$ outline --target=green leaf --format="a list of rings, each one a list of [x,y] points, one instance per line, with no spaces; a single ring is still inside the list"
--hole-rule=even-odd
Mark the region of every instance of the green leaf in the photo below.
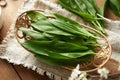
[[[35,54],[35,57],[40,61],[50,65],[57,66],[76,66],[79,62],[79,64],[84,62],[88,62],[92,61],[91,56],[85,56],[80,58],[74,59],[62,59],[60,60],[51,58],[46,56],[42,56],[37,54]]]
[[[28,41],[27,41],[23,43],[21,43],[22,45],[23,46],[27,49],[35,53],[36,54],[38,54],[51,57],[51,58],[60,59],[65,59],[76,58],[88,55],[93,55],[94,53],[94,52],[90,50],[91,51],[77,52],[83,50],[88,50],[88,48],[86,47],[71,43],[66,42],[68,43],[66,43],[61,41],[54,42],[56,41],[44,41],[34,40],[30,40]],[[73,50],[73,51],[77,51],[75,52],[68,52]]]
[[[75,26],[77,26],[81,27],[80,24],[73,20],[63,16],[59,14],[54,13],[55,18],[58,20],[72,24]]]
[[[46,20],[47,21],[41,21],[43,20],[37,22],[33,22],[29,25],[32,25],[34,29],[38,30],[39,31],[44,32],[50,34],[58,35],[69,36],[69,37],[72,36],[70,37],[74,36],[71,34],[56,28],[57,27],[55,27],[50,23]]]
[[[120,2],[117,0],[108,0],[108,5],[113,12],[116,16],[120,17]]]
[[[70,11],[78,15],[83,18],[83,20],[87,21],[88,23],[92,25],[92,27],[100,31],[105,34],[106,34],[106,33],[103,27],[104,27],[103,24],[103,20],[101,19],[102,20],[98,20],[100,19],[97,15],[97,14],[101,14],[99,9],[97,7],[94,0],[58,0],[58,2],[61,6]]]
[[[82,52],[77,52],[65,53],[60,53],[63,55],[67,57],[68,56],[71,58],[78,58],[88,55],[96,55],[94,54],[96,53],[91,50]]]
[[[79,40],[79,44],[75,44],[77,43],[66,41],[68,42],[62,41],[54,41],[52,45],[55,49],[61,50],[66,52],[70,52],[77,51],[75,52],[80,51],[90,50],[89,49],[88,47],[81,44],[80,45],[80,41]]]
[[[87,38],[90,37],[94,38],[96,37],[89,32],[83,28],[80,28],[80,26],[76,26],[71,24],[72,23],[60,21],[61,20],[55,20],[53,19],[48,21],[52,23],[51,24],[55,25],[55,27],[56,27],[67,32],[75,35],[79,35],[79,36],[84,38],[87,37]]]
[[[109,0],[112,5],[115,6],[115,7],[118,11],[120,7],[119,5],[120,5],[118,0]]]
[[[44,15],[39,12],[34,11],[30,10],[32,11],[28,11],[26,12],[27,14],[30,18],[31,19],[33,20],[31,21],[36,21],[43,20],[47,19]]]
[[[100,10],[97,6],[96,1],[98,0],[88,0],[92,5],[94,10],[95,10],[97,14],[101,14]],[[96,14],[95,15],[96,17]]]
[[[38,31],[27,29],[29,28],[20,27],[19,30],[20,30],[28,36],[32,37],[34,39],[41,39],[42,40],[47,39],[43,33],[37,32]]]
[[[57,54],[59,51],[56,50],[51,47],[53,42],[51,41],[42,41],[34,40],[30,40],[28,41],[23,42],[25,43],[21,43],[21,45],[30,51],[36,54],[37,54],[41,55],[46,56],[57,59],[69,59],[69,57],[66,57],[60,54]],[[53,50],[55,51],[52,51]],[[57,52],[57,53],[56,54],[56,52]]]
[[[104,1],[101,7],[100,8],[101,15],[104,16],[105,8],[107,4],[107,1],[109,0],[104,0]],[[98,0],[96,0],[96,1],[97,1]]]
[[[80,24],[73,20],[63,16],[59,14],[54,13],[54,15],[56,19],[61,21],[66,22],[73,25],[74,26],[81,28],[84,27],[80,25]],[[88,30],[89,32],[95,35],[99,35],[94,32],[92,32]],[[101,30],[103,31],[105,30]],[[88,33],[87,31],[86,33]],[[106,32],[102,32],[104,33]]]
[[[59,3],[65,8],[73,12],[74,13],[78,14],[79,15],[83,18],[88,21],[92,20],[96,20],[95,16],[89,14],[84,12],[78,11],[78,8],[77,10],[78,7],[75,7],[73,6],[77,4],[73,4],[71,5],[68,3],[66,3],[70,1],[71,0],[61,1],[63,0],[58,0]],[[69,5],[71,6],[68,6]]]

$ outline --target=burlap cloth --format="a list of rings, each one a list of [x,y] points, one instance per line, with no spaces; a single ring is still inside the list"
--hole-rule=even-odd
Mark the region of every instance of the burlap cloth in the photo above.
[[[64,9],[61,8],[61,6],[54,3],[52,3],[48,0],[30,0],[26,2],[18,11],[18,13],[13,23],[10,27],[10,29],[6,38],[5,38],[0,46],[0,57],[1,59],[5,59],[12,63],[17,64],[17,65],[21,64],[26,67],[30,68],[35,71],[36,71],[40,74],[43,75],[45,71],[46,73],[50,78],[54,78],[54,80],[67,80],[67,77],[71,74],[66,74],[69,72],[60,70],[60,68],[50,66],[48,67],[42,63],[38,61],[37,61],[35,57],[20,46],[17,41],[14,34],[14,29],[15,21],[17,17],[18,16],[23,12],[27,10],[34,9],[48,9],[55,12],[59,13],[65,16],[67,16],[79,22],[86,24],[86,23],[83,22],[80,17],[77,16],[69,12]],[[106,30],[108,34],[108,38],[111,44],[112,48],[112,58],[113,58],[118,61],[120,62],[120,34],[119,36],[120,32],[120,22],[118,21],[114,21],[106,19],[105,18],[107,28],[106,29]],[[65,75],[64,77],[61,75]],[[119,69],[117,70],[120,70],[120,66]]]

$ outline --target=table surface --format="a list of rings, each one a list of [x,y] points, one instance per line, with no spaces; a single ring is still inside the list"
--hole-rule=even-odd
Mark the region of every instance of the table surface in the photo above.
[[[14,65],[9,63],[5,60],[0,60],[0,80],[51,80],[46,76],[42,76],[37,73],[36,72],[26,68],[21,65],[17,66],[19,65]]]
[[[42,76],[36,73],[36,72],[26,68],[21,65],[17,66],[19,65],[14,65],[5,60],[1,60],[0,58],[0,80],[51,80],[46,76]],[[7,31],[8,31],[10,25],[11,25],[13,18],[14,20],[14,15],[16,14],[17,10],[20,6],[24,0],[6,0],[7,2],[7,6],[5,7],[3,7],[3,15],[2,13],[3,21],[3,27],[0,32],[1,37],[5,37]],[[116,19],[115,17],[112,19]],[[113,15],[112,13],[111,15]],[[109,15],[110,17],[110,14]]]

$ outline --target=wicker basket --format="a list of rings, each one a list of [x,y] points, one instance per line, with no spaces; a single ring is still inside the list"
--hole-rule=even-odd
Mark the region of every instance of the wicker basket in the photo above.
[[[111,56],[111,46],[106,37],[100,32],[88,26],[81,24],[82,25],[87,29],[88,29],[97,33],[102,36],[101,40],[105,42],[104,43],[102,49],[97,49],[96,47],[96,51],[97,53],[93,58],[92,62],[88,62],[80,64],[80,69],[81,71],[92,72],[100,68],[107,63],[107,62]],[[26,12],[23,13],[17,18],[15,28],[15,34],[16,38],[18,41],[19,42],[23,41],[28,40],[31,38],[27,36],[22,33],[20,33],[19,29],[18,31],[18,26],[23,26],[27,28],[29,28],[32,26],[28,25],[29,21],[30,23],[31,21],[26,14]],[[60,66],[63,68],[68,70],[72,70],[76,67],[70,66]],[[33,10],[39,12],[44,12],[44,10]],[[46,15],[48,17],[52,17],[50,15]],[[30,52],[30,51],[26,49],[26,50]]]

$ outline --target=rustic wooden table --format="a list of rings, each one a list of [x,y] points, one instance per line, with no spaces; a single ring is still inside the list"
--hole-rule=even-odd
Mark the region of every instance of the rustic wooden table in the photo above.
[[[42,76],[31,70],[23,67],[22,65],[16,66],[18,65],[14,65],[5,60],[1,60],[0,58],[0,80],[51,80],[46,76]],[[0,35],[2,38],[5,37],[10,25],[11,25],[12,22],[15,14],[16,14],[17,10],[20,6],[24,0],[6,0],[7,2],[7,6],[2,8],[3,10],[3,15],[2,13],[3,21],[3,27],[0,32]],[[111,17],[113,16],[113,20],[114,19],[116,19],[113,15],[114,14],[109,14],[108,17],[110,16]],[[101,2],[99,2],[100,1],[104,1],[103,0],[99,0],[99,1],[98,2],[99,5]],[[54,1],[56,0],[52,0],[50,1]]]
[[[8,63],[6,60],[0,60],[0,80],[51,80],[46,76],[42,76],[36,73],[36,72],[26,68],[21,65],[19,65],[19,66]]]

